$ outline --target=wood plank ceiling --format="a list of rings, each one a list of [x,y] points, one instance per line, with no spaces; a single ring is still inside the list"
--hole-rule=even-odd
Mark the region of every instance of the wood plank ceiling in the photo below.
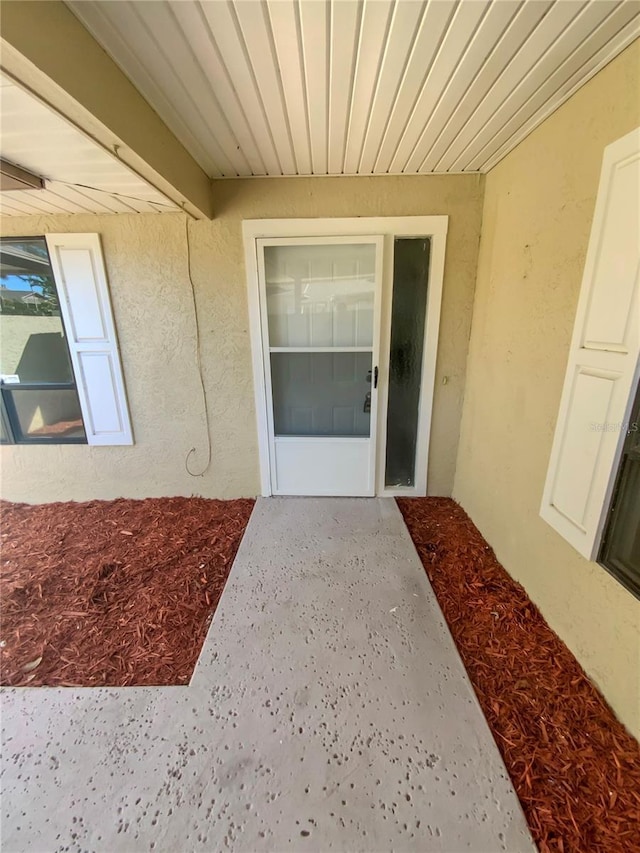
[[[15,83],[4,74],[0,74],[0,111],[2,118],[0,141],[0,156],[44,179],[46,185],[41,189],[2,191],[0,198],[1,214],[18,216],[31,214],[166,212],[178,210],[172,202],[54,111]]]
[[[182,2],[75,0],[68,5],[120,66],[198,162],[213,177],[276,175],[487,172],[552,111],[640,34],[640,6],[636,0],[428,0],[210,0]]]

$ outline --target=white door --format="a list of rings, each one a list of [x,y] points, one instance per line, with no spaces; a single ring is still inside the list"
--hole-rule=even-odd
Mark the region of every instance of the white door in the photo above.
[[[257,247],[271,468],[271,491],[277,495],[330,495],[371,496],[375,494],[376,424],[378,405],[378,359],[383,237],[313,237],[257,240]]]

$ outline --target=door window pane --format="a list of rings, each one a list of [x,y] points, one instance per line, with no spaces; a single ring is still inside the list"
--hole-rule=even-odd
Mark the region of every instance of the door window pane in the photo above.
[[[341,353],[271,353],[271,362],[275,436],[369,436],[371,415],[367,403],[367,395],[371,392],[370,375],[372,367],[372,357],[370,353]]]
[[[386,486],[413,486],[415,482],[415,469],[424,336],[427,298],[430,246],[429,238],[396,238],[394,242],[394,261],[387,427],[387,437],[385,479]]]
[[[374,303],[376,246],[371,244],[310,245],[267,246],[264,250],[269,337],[270,347],[371,347],[373,343],[373,309]]]

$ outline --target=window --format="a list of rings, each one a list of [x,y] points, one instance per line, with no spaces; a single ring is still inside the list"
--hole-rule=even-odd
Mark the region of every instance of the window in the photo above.
[[[86,443],[87,439],[60,309],[59,298],[44,237],[14,240],[0,240],[0,367],[2,418],[2,442],[7,443]]]
[[[637,389],[630,420],[626,426],[626,435],[607,520],[599,561],[606,568],[637,596],[640,597],[640,384]]]
[[[430,239],[425,237],[395,237],[394,242],[394,260],[391,320],[385,483],[387,487],[413,487],[415,483],[417,449],[419,438],[419,415],[425,326],[427,309],[430,251]]]
[[[122,370],[99,235],[90,234],[49,234],[44,237],[0,240],[1,277],[0,282],[1,386],[0,426],[2,443],[40,444],[85,443],[92,445],[125,445],[133,443]]]
[[[640,210],[636,193],[640,182],[640,128],[606,147],[563,390],[540,513],[549,524],[588,560],[598,560],[630,589],[637,589],[640,508],[639,492],[638,437],[633,428],[628,432],[622,425],[638,420],[637,369],[640,352],[640,283],[637,273],[640,262]]]

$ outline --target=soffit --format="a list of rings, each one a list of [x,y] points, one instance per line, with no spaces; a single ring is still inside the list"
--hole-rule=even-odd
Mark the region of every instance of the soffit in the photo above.
[[[0,74],[0,157],[43,178],[45,188],[37,189],[4,191],[0,193],[0,205],[3,215],[82,213],[138,213],[176,211],[175,205],[101,146],[83,133],[32,94],[21,87],[5,74]]]
[[[67,4],[123,70],[211,178],[262,175],[405,174],[485,172],[639,34],[640,8],[636,0],[557,0],[460,0],[336,0],[246,0],[187,2],[76,0]]]

